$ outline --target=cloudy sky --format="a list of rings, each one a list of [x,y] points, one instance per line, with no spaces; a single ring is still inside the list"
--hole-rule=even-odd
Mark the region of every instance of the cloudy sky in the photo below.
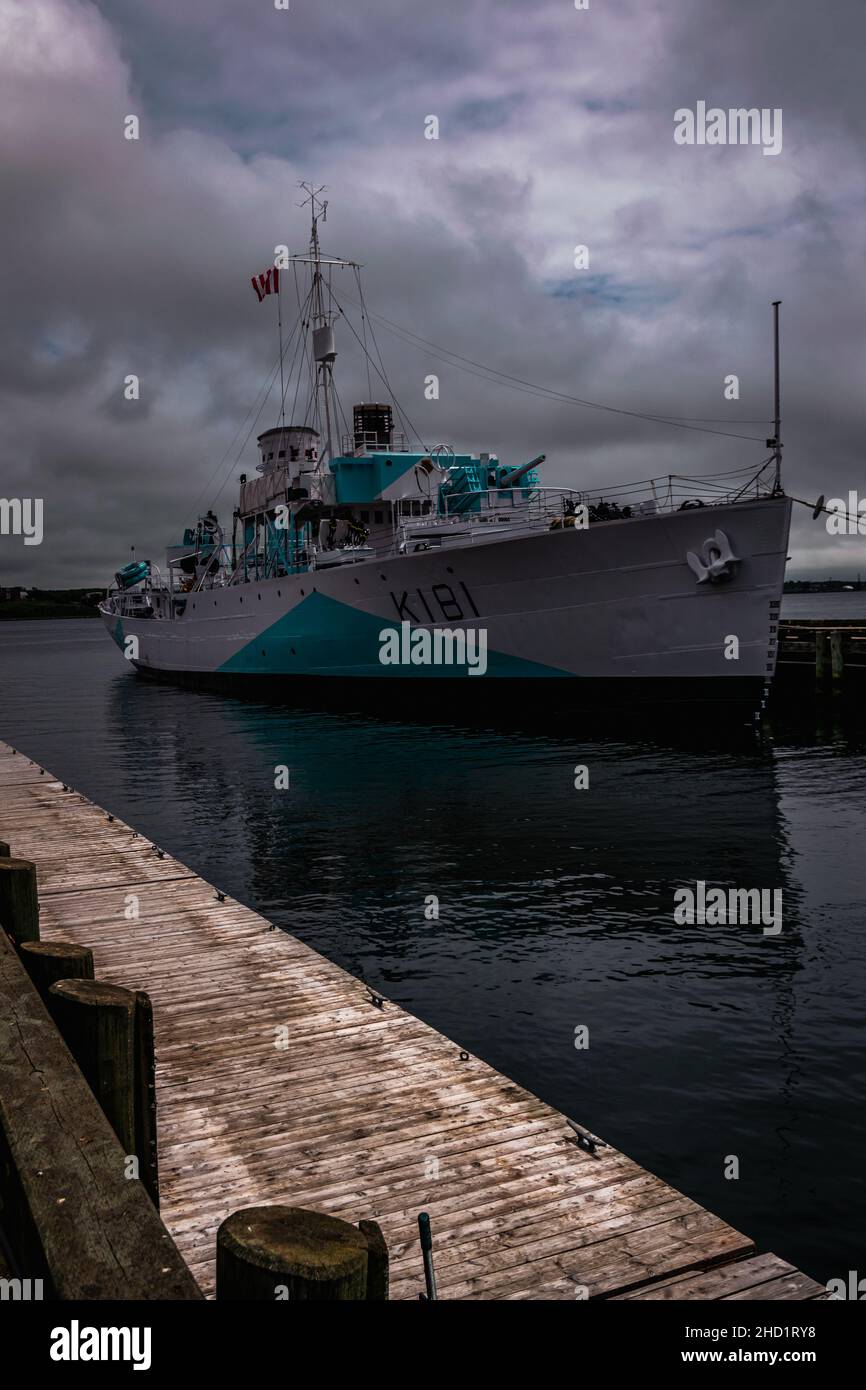
[[[303,250],[309,227],[297,181],[328,185],[325,249],[363,262],[370,309],[465,358],[568,394],[649,414],[699,418],[760,443],[673,427],[542,398],[466,373],[381,328],[378,338],[395,392],[424,441],[492,451],[515,463],[545,451],[547,482],[582,487],[676,472],[694,475],[762,463],[771,412],[771,299],[783,300],[783,408],[787,491],[804,498],[865,493],[863,405],[866,378],[864,260],[866,102],[861,87],[866,14],[861,0],[590,0],[586,11],[565,0],[290,0],[288,11],[262,0],[0,0],[0,159],[2,166],[0,373],[0,496],[45,499],[45,541],[38,547],[0,536],[0,583],[103,584],[130,552],[160,557],[204,498],[228,518],[239,473],[255,464],[255,438],[242,423],[277,355],[272,302],[258,306],[248,278],[271,262],[276,244]],[[673,112],[697,105],[782,109],[783,151],[773,158],[756,146],[676,145]],[[866,573],[866,538],[836,538],[796,508],[791,575]],[[337,367],[343,405],[366,396],[366,379],[344,324]],[[439,373],[440,400],[424,400],[424,378]],[[140,377],[140,400],[124,401],[124,378]],[[724,377],[739,376],[740,400],[724,400]],[[261,412],[259,430],[276,422],[276,393]],[[589,270],[574,268],[575,245],[589,247]],[[124,119],[137,115],[140,139],[124,139]],[[439,140],[425,139],[425,119],[438,117]]]

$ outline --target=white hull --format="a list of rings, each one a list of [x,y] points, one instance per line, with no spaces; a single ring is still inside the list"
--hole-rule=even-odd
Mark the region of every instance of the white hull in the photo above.
[[[122,618],[102,606],[107,629],[139,669],[162,676],[408,678],[467,677],[468,670],[446,666],[382,666],[380,630],[408,621],[414,627],[485,630],[488,655],[486,678],[571,677],[600,682],[705,682],[762,687],[773,676],[791,505],[785,498],[767,498],[734,503],[497,539],[479,536],[473,543],[192,593],[182,617]],[[687,562],[688,551],[699,554],[717,529],[724,533],[737,560],[724,582],[701,584]]]

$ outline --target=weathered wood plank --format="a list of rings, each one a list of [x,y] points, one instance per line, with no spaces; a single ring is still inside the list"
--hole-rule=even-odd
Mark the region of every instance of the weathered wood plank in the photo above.
[[[761,1254],[713,1269],[678,1276],[672,1279],[657,1281],[647,1287],[624,1294],[614,1295],[614,1300],[670,1301],[704,1299],[725,1299],[736,1294],[745,1297],[762,1297],[753,1291],[759,1286],[794,1273],[793,1267],[773,1254]]]

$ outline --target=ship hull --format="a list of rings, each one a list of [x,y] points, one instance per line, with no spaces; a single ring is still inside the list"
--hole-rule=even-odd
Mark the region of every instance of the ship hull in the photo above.
[[[488,681],[568,683],[576,703],[713,701],[757,704],[774,671],[791,505],[785,498],[767,498],[717,506],[494,539],[479,534],[471,543],[190,594],[182,618],[121,618],[102,607],[109,633],[143,674],[200,684],[271,689],[351,680],[389,687],[395,679],[449,685],[489,689]],[[483,632],[486,646],[485,673],[466,665],[382,663],[382,633],[402,630]],[[686,557],[707,555],[707,543],[720,529],[736,558],[718,582],[702,581]]]

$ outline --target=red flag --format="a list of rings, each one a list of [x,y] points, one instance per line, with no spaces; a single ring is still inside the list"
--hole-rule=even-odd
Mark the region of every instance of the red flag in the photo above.
[[[275,267],[271,267],[265,273],[255,277],[251,277],[251,282],[260,303],[265,297],[273,292],[279,294],[279,270]]]

